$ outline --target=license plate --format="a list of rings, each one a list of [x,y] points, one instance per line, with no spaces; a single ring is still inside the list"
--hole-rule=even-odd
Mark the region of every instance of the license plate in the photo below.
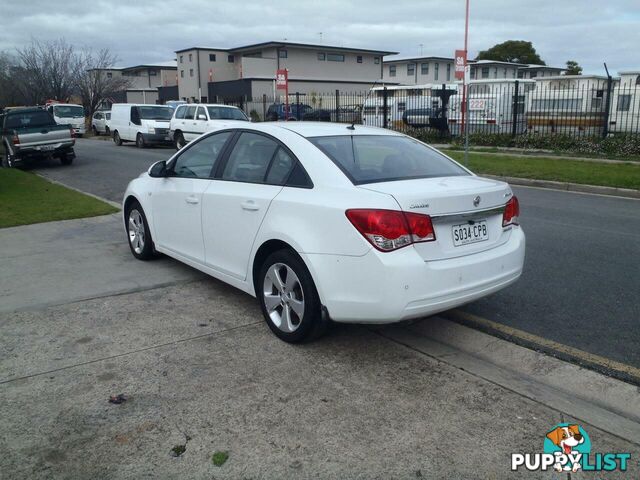
[[[49,151],[54,150],[55,147],[51,145],[45,145],[40,147],[40,150],[45,151]]]
[[[488,228],[485,220],[479,220],[481,221],[476,221],[472,224],[468,223],[463,224],[453,225],[452,229],[453,243],[456,247],[470,244],[483,241],[488,240]]]

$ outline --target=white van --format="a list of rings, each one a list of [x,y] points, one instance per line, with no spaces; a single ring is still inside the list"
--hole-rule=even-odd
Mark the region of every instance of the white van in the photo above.
[[[242,110],[237,107],[233,106],[217,104],[189,104],[178,106],[170,122],[170,133],[175,145],[178,150],[185,146],[189,142],[205,133],[228,125],[232,126],[234,121],[249,122],[250,120]]]
[[[173,113],[173,108],[161,105],[135,104],[113,104],[111,110],[110,130],[113,136],[114,143],[119,146],[124,142],[135,141],[137,147],[142,148],[154,144],[171,144],[172,140],[169,134],[169,123]]]
[[[46,109],[54,118],[57,125],[71,125],[73,131],[76,136],[81,136],[86,133],[85,120],[85,113],[84,109],[81,105],[56,103],[47,105]]]

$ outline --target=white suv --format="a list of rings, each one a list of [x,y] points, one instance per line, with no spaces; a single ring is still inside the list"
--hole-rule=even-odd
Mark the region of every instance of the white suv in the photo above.
[[[183,147],[188,143],[204,133],[215,130],[222,127],[232,127],[236,121],[245,122],[251,121],[242,110],[233,106],[217,104],[191,104],[178,106],[170,122],[170,134],[175,143],[176,149],[180,150]]]

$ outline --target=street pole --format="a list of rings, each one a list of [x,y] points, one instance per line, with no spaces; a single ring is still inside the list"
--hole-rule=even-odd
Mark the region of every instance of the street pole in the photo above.
[[[469,16],[469,0],[466,0],[465,29],[464,41],[465,61],[465,69],[463,81],[463,104],[462,121],[465,138],[464,159],[465,166],[468,167],[469,134],[468,123],[469,110],[467,98],[468,94],[467,78],[468,68],[466,59],[468,55],[468,38]]]

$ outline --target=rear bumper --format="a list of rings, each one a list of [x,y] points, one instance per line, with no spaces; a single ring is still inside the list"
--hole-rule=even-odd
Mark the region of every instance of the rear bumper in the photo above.
[[[487,251],[456,258],[425,262],[413,247],[407,247],[391,253],[382,253],[372,249],[366,255],[359,257],[333,255],[301,254],[314,278],[322,301],[334,321],[354,323],[388,323],[430,315],[468,303],[498,291],[515,282],[521,275],[524,261],[525,247],[525,235],[519,227],[514,227],[507,243]]]
[[[53,150],[44,150],[40,147],[32,147],[14,148],[14,152],[11,155],[14,161],[18,162],[33,159],[51,157],[56,157],[64,154],[75,158],[75,153],[73,148],[75,143],[73,140],[69,142],[66,142],[56,145]]]

